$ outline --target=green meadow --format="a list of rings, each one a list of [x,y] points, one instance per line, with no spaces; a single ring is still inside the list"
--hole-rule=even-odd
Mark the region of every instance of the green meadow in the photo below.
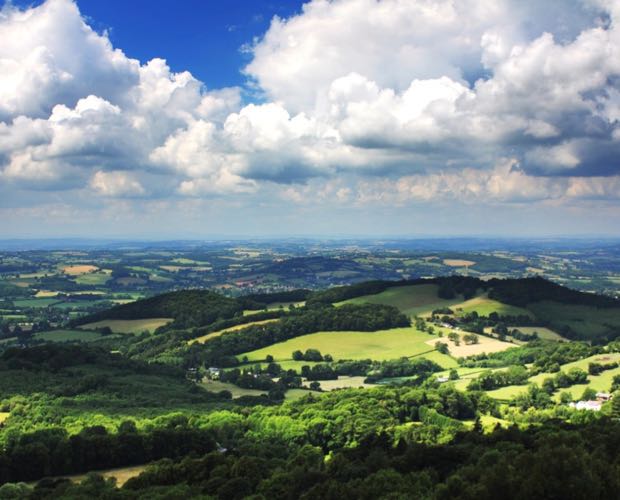
[[[442,299],[437,296],[438,286],[434,284],[423,284],[419,285],[409,285],[390,288],[377,294],[369,295],[358,297],[337,303],[336,306],[344,304],[361,304],[368,303],[390,305],[394,306],[404,313],[411,316],[420,315],[432,312],[432,310],[443,307],[449,307],[463,302],[461,298],[457,298],[449,300]]]
[[[210,339],[217,337],[225,333],[241,330],[248,327],[262,325],[278,321],[278,319],[268,319],[266,320],[256,321],[248,323],[238,325],[213,332],[189,341],[188,342],[190,345],[197,342],[199,343],[203,343]]]
[[[146,318],[148,319],[122,320],[110,319],[86,324],[81,326],[81,328],[93,330],[95,329],[108,327],[115,333],[125,333],[138,334],[146,331],[153,332],[158,328],[167,324],[174,320],[170,318]]]
[[[329,332],[320,332],[301,336],[238,356],[241,360],[245,355],[251,361],[263,361],[267,355],[272,355],[277,362],[291,360],[292,352],[296,350],[304,351],[310,348],[318,349],[323,354],[331,354],[334,360],[345,359],[364,359],[383,360],[424,355],[428,358],[432,353],[432,358],[444,367],[454,366],[455,361],[448,356],[436,352],[433,346],[425,343],[426,341],[439,338],[432,335],[419,331],[413,327],[408,327],[372,332],[339,331]]]
[[[55,330],[53,331],[42,332],[34,334],[35,340],[40,340],[52,342],[62,342],[77,341],[88,342],[96,340],[102,337],[98,332],[77,330]]]

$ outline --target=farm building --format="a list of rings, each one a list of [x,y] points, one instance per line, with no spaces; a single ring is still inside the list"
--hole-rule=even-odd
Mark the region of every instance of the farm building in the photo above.
[[[602,405],[601,401],[579,401],[576,403],[570,403],[569,407],[570,406],[578,410],[596,411],[600,411]]]

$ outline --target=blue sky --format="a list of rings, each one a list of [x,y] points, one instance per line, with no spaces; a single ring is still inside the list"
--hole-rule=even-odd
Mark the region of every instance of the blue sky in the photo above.
[[[145,0],[83,0],[79,2],[80,11],[91,26],[99,32],[107,31],[114,46],[119,47],[130,57],[143,61],[158,57],[166,59],[174,72],[188,70],[210,88],[243,85],[245,78],[241,71],[249,61],[250,55],[243,52],[240,48],[265,32],[274,16],[288,17],[301,11],[302,0],[228,0],[224,2],[213,0],[180,0],[176,2]],[[26,7],[43,3],[39,2],[13,0],[13,4]]]
[[[0,219],[0,229],[5,237],[85,236],[171,238],[180,237],[322,235],[482,235],[527,236],[601,234],[618,236],[620,227],[620,6],[612,0],[499,1],[488,4],[474,0],[425,0],[197,1],[48,0],[35,2],[12,1],[0,10]]]

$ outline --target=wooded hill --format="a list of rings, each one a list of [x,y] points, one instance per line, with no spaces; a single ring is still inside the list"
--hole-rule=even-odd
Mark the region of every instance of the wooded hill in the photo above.
[[[172,292],[112,308],[77,320],[75,324],[79,325],[109,319],[136,319],[165,317],[174,319],[173,323],[167,326],[166,330],[177,329],[198,328],[209,331],[216,322],[226,327],[249,322],[248,316],[243,316],[243,310],[263,310],[270,304],[305,301],[306,308],[329,305],[355,298],[374,295],[395,287],[436,284],[438,298],[449,300],[461,297],[466,300],[486,291],[489,298],[512,306],[527,307],[538,303],[589,307],[587,314],[595,314],[598,309],[613,313],[616,308],[620,318],[620,300],[611,297],[576,291],[540,278],[506,279],[495,279],[484,281],[473,277],[453,276],[439,278],[395,281],[371,281],[319,291],[297,290],[272,294],[256,294],[234,298],[230,298],[207,290],[191,290]],[[562,334],[569,338],[589,339],[598,337],[608,339],[616,338],[620,333],[615,333],[615,322],[611,322],[605,332],[590,333],[564,325]],[[532,310],[542,325],[552,324],[554,319],[546,311]],[[263,319],[289,315],[285,308],[277,313],[267,313]],[[583,318],[569,318],[568,324],[583,320]]]

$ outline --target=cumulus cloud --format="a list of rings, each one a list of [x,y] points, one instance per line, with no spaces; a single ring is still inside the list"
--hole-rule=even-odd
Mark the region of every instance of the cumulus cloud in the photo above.
[[[105,196],[118,197],[129,196],[127,197],[143,195],[145,190],[138,180],[136,180],[130,173],[117,171],[111,172],[97,171],[90,181],[90,187],[95,191]]]
[[[244,70],[261,99],[248,103],[240,88],[208,89],[189,72],[173,72],[162,58],[142,62],[129,58],[106,37],[88,26],[73,0],[47,0],[39,6],[23,9],[7,5],[0,11],[0,183],[22,190],[77,190],[110,198],[177,198],[269,196],[276,190],[287,203],[314,199],[343,204],[431,202],[442,200],[483,203],[532,203],[619,199],[620,161],[620,7],[611,0],[496,1],[462,0],[311,0],[299,14],[288,19],[274,18],[268,31],[249,48],[253,59]]]

